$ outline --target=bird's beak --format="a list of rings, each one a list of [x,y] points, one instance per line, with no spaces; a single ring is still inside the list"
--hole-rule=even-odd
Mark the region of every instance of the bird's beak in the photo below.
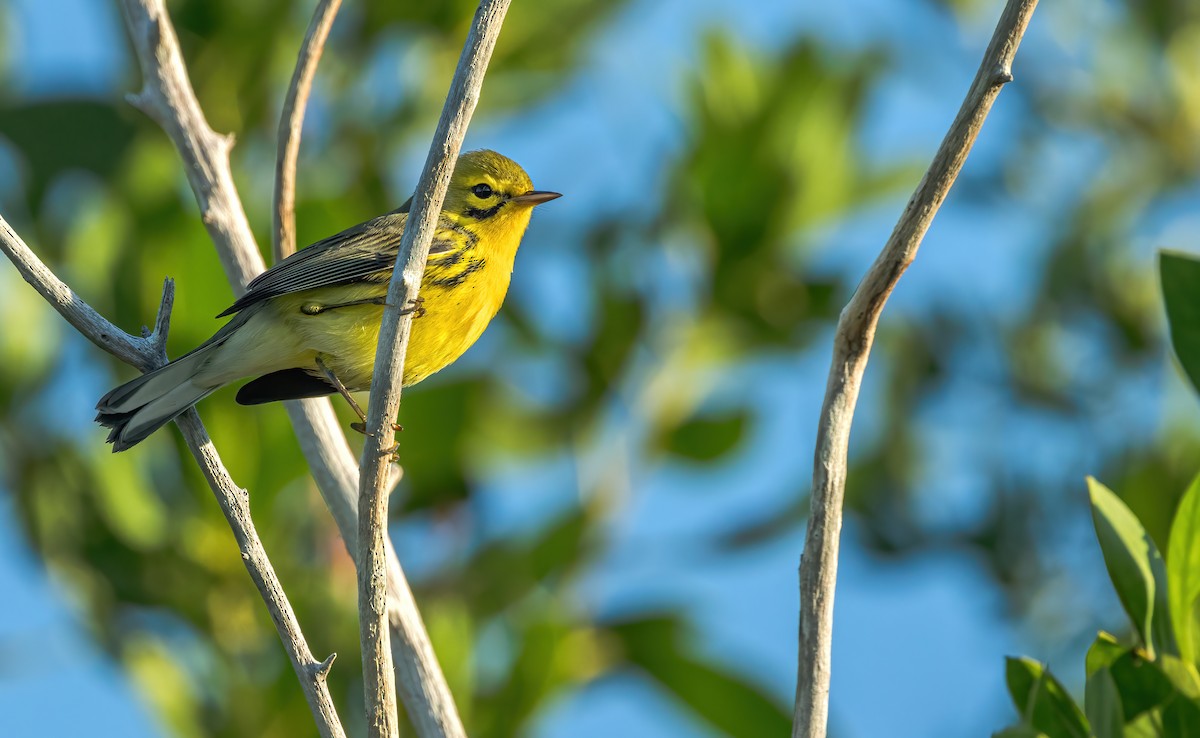
[[[510,198],[509,202],[517,203],[530,206],[535,206],[561,197],[560,193],[549,191],[537,191],[535,190]]]

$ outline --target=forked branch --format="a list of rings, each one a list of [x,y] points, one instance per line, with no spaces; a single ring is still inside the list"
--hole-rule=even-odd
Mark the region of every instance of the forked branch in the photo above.
[[[305,694],[322,738],[343,738],[345,734],[337,715],[324,676],[303,637],[298,621],[257,534],[251,518],[247,493],[235,484],[223,465],[197,413],[192,408],[176,421],[230,525],[247,569],[267,607]],[[0,248],[28,282],[79,332],[99,347],[143,371],[149,371],[166,363],[165,345],[174,295],[173,281],[166,279],[154,330],[141,337],[129,335],[101,316],[55,275],[28,247],[4,220],[0,217]]]
[[[179,152],[212,239],[236,293],[265,267],[250,230],[229,169],[229,138],[213,133],[198,106],[163,0],[121,0],[145,79],[144,90],[136,99],[164,129]],[[464,738],[465,731],[399,560],[387,541],[385,548],[388,618],[393,636],[391,644],[401,695],[419,738]],[[358,558],[357,534],[359,469],[329,400],[311,399],[285,403],[298,440],[324,500],[352,557]]]

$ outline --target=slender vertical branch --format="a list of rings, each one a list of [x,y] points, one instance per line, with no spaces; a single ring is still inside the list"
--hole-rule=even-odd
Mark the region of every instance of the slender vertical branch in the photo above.
[[[245,285],[265,267],[248,226],[240,200],[232,184],[227,146],[229,139],[213,133],[199,108],[162,0],[121,0],[145,79],[146,90],[136,98],[163,127],[179,152],[202,213],[234,214],[220,220],[229,227],[208,229],[235,292],[241,295]],[[463,738],[466,733],[398,558],[389,544],[386,548],[386,569],[388,588],[388,617],[394,637],[391,644],[402,697],[419,738]],[[299,443],[351,557],[358,559],[357,536],[359,468],[328,399],[310,399],[284,403]]]
[[[367,434],[362,456],[359,495],[359,609],[369,736],[396,736],[386,597],[387,468],[394,451],[395,433],[392,423],[399,408],[405,357],[413,315],[403,309],[416,300],[440,210],[467,128],[477,103],[484,77],[509,4],[509,0],[482,0],[477,10],[462,53],[418,184],[390,283],[376,355],[368,413]]]
[[[280,261],[296,251],[296,237],[294,213],[296,173],[301,134],[308,99],[325,43],[342,0],[321,0],[315,11],[306,33],[292,79],[287,91],[278,131],[273,228],[273,252],[275,261]]]
[[[1011,65],[1038,0],[1008,0],[982,62],[958,114],[885,245],[840,316],[834,338],[833,356],[819,423],[814,462],[810,520],[800,567],[799,669],[792,738],[824,738],[827,728],[833,607],[851,422],[878,320],[886,302],[904,271],[912,263],[922,240],[963,165],[1002,85],[1012,80]]]
[[[240,549],[243,562],[265,603],[309,703],[322,738],[344,738],[345,734],[337,715],[325,680],[326,662],[316,662],[305,640],[295,614],[277,577],[251,519],[247,492],[235,484],[223,465],[194,408],[178,418],[177,423],[225,515]],[[0,217],[0,248],[28,282],[83,335],[104,350],[146,372],[166,363],[165,346],[174,294],[174,284],[166,279],[154,331],[141,338],[127,334],[102,317],[45,266],[4,220]]]

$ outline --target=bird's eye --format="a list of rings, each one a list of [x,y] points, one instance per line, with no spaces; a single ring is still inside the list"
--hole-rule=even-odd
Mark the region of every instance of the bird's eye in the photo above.
[[[493,189],[487,184],[481,183],[472,187],[472,191],[475,196],[481,199],[485,199],[490,198],[493,194]]]

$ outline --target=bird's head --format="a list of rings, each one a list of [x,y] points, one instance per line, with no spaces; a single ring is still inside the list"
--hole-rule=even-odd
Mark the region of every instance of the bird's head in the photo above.
[[[511,243],[510,247],[514,252],[529,221],[532,207],[560,197],[560,193],[534,190],[529,176],[517,163],[502,155],[490,150],[478,150],[462,154],[458,160],[443,204],[443,213],[452,215],[465,225],[498,245]]]

